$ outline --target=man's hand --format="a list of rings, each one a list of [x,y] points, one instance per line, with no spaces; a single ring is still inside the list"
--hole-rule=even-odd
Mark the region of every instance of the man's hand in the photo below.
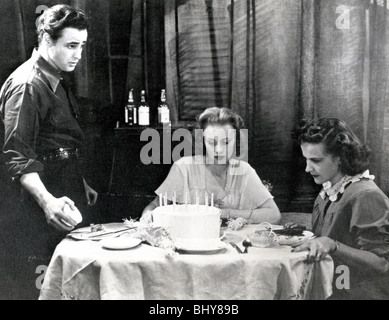
[[[72,219],[69,215],[64,212],[65,206],[68,205],[71,210],[76,210],[76,208],[73,201],[66,197],[59,198],[51,197],[49,200],[48,198],[43,206],[43,210],[45,214],[47,223],[55,228],[60,231],[68,232],[74,229],[77,224],[77,222]]]
[[[88,206],[93,206],[97,203],[98,193],[99,192],[97,192],[87,184],[86,180],[83,178],[84,185],[86,198],[87,200]]]
[[[293,252],[297,252],[308,251],[307,261],[312,263],[321,261],[323,259],[328,255],[335,250],[336,246],[335,241],[327,237],[321,237],[305,241],[302,245],[293,246]]]
[[[51,225],[58,230],[68,232],[74,229],[74,227],[77,223],[68,215],[63,211],[66,204],[69,205],[72,210],[76,209],[72,200],[66,197],[60,198],[56,198],[48,192],[41,180],[38,173],[34,172],[32,173],[25,174],[20,177],[20,183],[34,198],[42,209],[46,217],[47,223]]]

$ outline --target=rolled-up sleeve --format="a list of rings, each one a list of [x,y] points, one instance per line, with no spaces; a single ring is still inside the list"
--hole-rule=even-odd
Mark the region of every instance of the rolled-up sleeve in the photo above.
[[[5,130],[3,152],[5,153],[8,169],[12,177],[17,179],[24,174],[43,171],[44,168],[42,163],[36,160],[38,155],[35,152],[36,140],[39,130],[39,125],[40,121],[38,103],[33,86],[29,84],[25,84],[15,87],[5,92],[3,99],[2,112]]]

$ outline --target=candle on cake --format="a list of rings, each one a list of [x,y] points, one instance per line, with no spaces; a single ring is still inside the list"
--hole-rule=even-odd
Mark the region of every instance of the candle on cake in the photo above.
[[[198,213],[199,209],[199,198],[198,191],[196,188],[196,195],[195,196],[196,200],[195,198],[196,204],[196,209]]]

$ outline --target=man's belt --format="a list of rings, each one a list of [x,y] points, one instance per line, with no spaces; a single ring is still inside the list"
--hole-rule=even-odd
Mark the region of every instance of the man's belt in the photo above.
[[[41,160],[45,162],[51,162],[69,160],[81,160],[81,156],[80,151],[78,148],[58,148],[60,149],[53,150],[50,152],[42,156],[39,156],[38,160]]]

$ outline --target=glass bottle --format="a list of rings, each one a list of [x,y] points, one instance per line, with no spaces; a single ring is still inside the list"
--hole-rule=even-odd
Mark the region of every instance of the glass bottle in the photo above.
[[[129,92],[128,100],[127,104],[125,108],[125,121],[126,125],[131,126],[136,125],[137,123],[137,109],[134,100],[133,94],[133,90],[132,88]]]
[[[166,101],[166,90],[164,89],[161,90],[161,94],[160,103],[158,109],[158,124],[161,125],[169,125],[170,123],[170,112],[169,107]]]
[[[138,111],[139,111],[139,125],[144,126],[149,126],[150,124],[150,108],[146,101],[146,97],[145,90],[142,90],[141,93],[141,100]]]

